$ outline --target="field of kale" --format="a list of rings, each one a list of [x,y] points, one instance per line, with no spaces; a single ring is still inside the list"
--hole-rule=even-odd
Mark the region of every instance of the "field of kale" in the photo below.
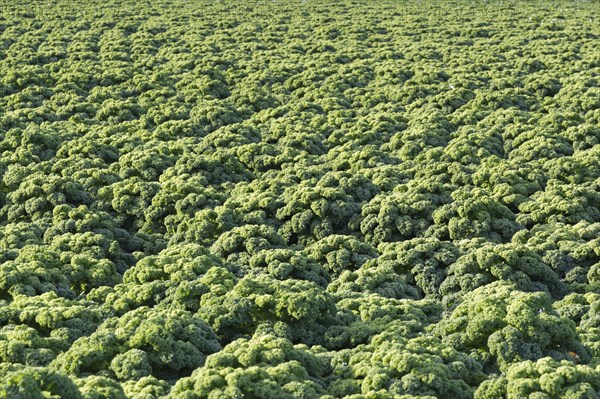
[[[598,1],[435,0],[263,0],[259,1],[207,0],[3,0],[0,5],[0,399],[426,399],[576,399],[600,398],[600,7]]]

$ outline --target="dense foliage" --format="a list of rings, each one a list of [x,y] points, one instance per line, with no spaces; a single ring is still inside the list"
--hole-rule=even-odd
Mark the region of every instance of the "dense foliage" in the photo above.
[[[600,398],[600,9],[596,1],[381,1],[319,0],[289,1],[81,0],[29,1],[5,0],[0,19],[0,398],[137,399],[230,399]]]

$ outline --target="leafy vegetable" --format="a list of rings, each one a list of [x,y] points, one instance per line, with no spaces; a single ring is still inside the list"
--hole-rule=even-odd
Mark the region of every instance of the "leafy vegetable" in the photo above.
[[[256,399],[599,398],[600,392],[600,9],[595,1],[408,0],[404,1],[299,0],[281,1],[92,0],[4,1],[0,15],[0,399],[34,398],[111,399]]]

